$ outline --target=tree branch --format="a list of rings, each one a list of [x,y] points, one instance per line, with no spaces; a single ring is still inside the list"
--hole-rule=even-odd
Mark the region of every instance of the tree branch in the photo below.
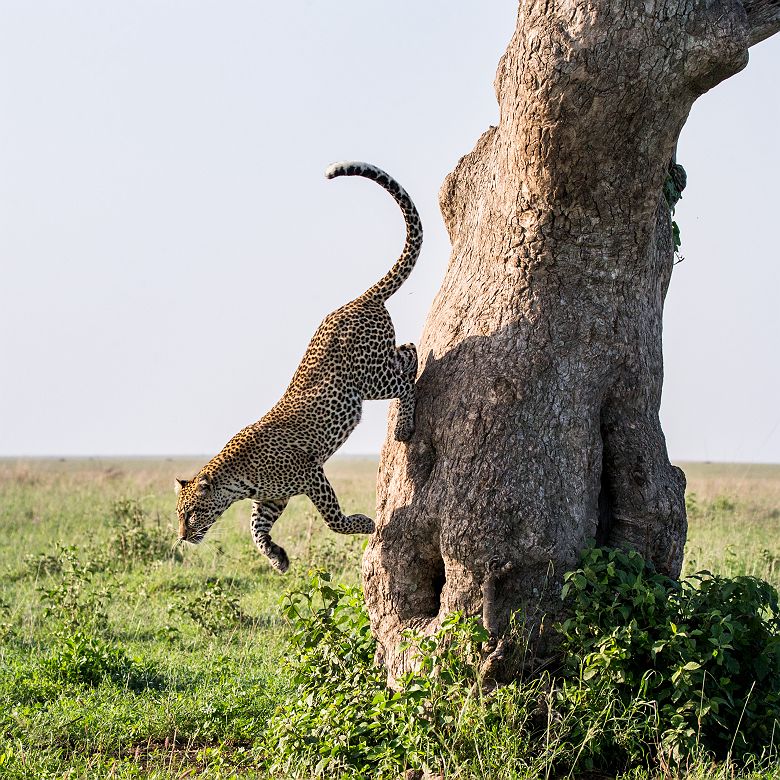
[[[780,31],[780,0],[744,0],[743,4],[747,13],[749,28],[749,46],[752,46]]]

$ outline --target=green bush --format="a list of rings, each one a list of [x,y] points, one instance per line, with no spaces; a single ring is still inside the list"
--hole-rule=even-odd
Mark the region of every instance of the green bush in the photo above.
[[[19,684],[27,699],[44,701],[49,699],[57,686],[72,685],[96,686],[106,680],[132,688],[141,688],[150,686],[152,677],[111,635],[108,618],[108,606],[111,596],[109,584],[102,580],[96,585],[96,576],[91,559],[82,560],[76,547],[60,547],[56,558],[58,565],[52,568],[51,574],[38,588],[49,628],[49,650],[33,667],[23,674]]]
[[[43,660],[42,667],[48,678],[62,683],[95,686],[106,680],[125,684],[129,687],[139,687],[144,677],[142,668],[134,659],[130,658],[122,647],[85,631],[79,630],[68,634],[62,633],[58,634],[52,652]]]
[[[129,568],[135,565],[174,558],[180,559],[180,552],[172,546],[172,535],[170,531],[163,528],[158,515],[153,525],[143,508],[137,501],[130,499],[123,499],[114,502],[109,521],[114,534],[111,565]]]
[[[89,563],[81,560],[75,547],[60,547],[59,562],[59,572],[37,587],[44,605],[44,616],[69,629],[86,626],[96,630],[104,630],[108,625],[107,606],[110,596],[108,588],[104,583],[100,588],[94,585],[94,573]]]
[[[566,675],[581,678],[594,698],[607,689],[626,705],[637,700],[651,701],[656,709],[662,750],[678,760],[703,748],[717,757],[758,755],[771,744],[780,721],[780,624],[777,592],[766,582],[745,576],[729,579],[702,572],[677,582],[659,574],[636,553],[592,548],[586,552],[579,570],[567,574],[563,594],[572,616],[561,625]]]
[[[495,689],[484,690],[480,676],[481,649],[488,636],[478,620],[452,613],[433,636],[407,636],[407,645],[416,659],[416,668],[400,680],[400,691],[388,690],[384,671],[374,664],[375,646],[360,589],[331,585],[329,574],[316,573],[307,586],[286,596],[283,608],[292,630],[287,669],[294,687],[275,712],[267,732],[267,750],[273,771],[285,776],[316,776],[396,778],[406,769],[422,769],[461,776],[522,777],[544,776],[552,766],[589,768],[598,764],[603,750],[647,735],[646,720],[635,703],[625,706],[618,697],[600,701],[598,707],[583,706],[591,689],[575,683],[563,687],[546,674]]]
[[[194,596],[182,597],[179,602],[181,610],[203,629],[214,637],[222,632],[235,629],[239,624],[251,622],[251,618],[241,609],[238,596],[233,592],[226,590],[222,582],[218,579],[208,579],[203,591]]]
[[[533,776],[536,771],[591,769],[621,771],[662,761],[669,766],[703,756],[747,760],[771,747],[780,715],[780,634],[777,615],[777,595],[770,585],[750,577],[726,579],[702,572],[679,583],[657,573],[637,553],[588,549],[578,570],[567,575],[563,594],[571,617],[560,626],[562,658],[559,670],[488,691],[482,688],[478,665],[487,635],[477,620],[453,614],[432,637],[408,636],[407,643],[418,663],[395,692],[386,688],[384,671],[374,665],[375,646],[360,589],[333,585],[328,574],[316,573],[307,585],[287,596],[282,607],[292,629],[287,668],[293,687],[268,724],[267,749],[273,770],[285,775],[395,778],[407,768],[495,777]]]
[[[471,687],[477,680],[478,647],[487,637],[479,623],[454,614],[434,637],[409,637],[409,642],[417,648],[420,667],[404,678],[401,692],[394,692],[386,686],[385,672],[374,664],[375,643],[371,635],[363,597],[359,589],[332,585],[328,573],[314,573],[308,586],[287,595],[282,608],[292,627],[290,655],[287,664],[294,687],[287,700],[277,710],[269,726],[269,750],[276,771],[287,774],[303,769],[315,775],[394,777],[405,768],[439,767],[448,760],[446,753],[458,750],[458,733],[468,729],[470,717],[467,700],[474,697]],[[443,737],[450,743],[445,749]]]
[[[316,775],[322,772],[361,774],[388,764],[404,763],[406,741],[396,737],[393,694],[386,689],[384,675],[373,663],[375,644],[371,635],[362,595],[358,589],[330,585],[330,575],[320,572],[313,575],[309,584],[285,596],[283,610],[292,628],[287,666],[294,688],[289,697],[276,711],[269,726],[269,751],[277,771],[287,774],[302,766],[309,766]]]

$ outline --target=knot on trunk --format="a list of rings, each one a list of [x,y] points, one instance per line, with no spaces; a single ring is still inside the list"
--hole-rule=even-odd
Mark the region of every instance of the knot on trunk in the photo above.
[[[499,557],[492,557],[485,566],[485,575],[482,587],[483,595],[482,618],[483,625],[490,635],[490,642],[494,647],[499,633],[501,632],[496,615],[496,586],[500,578],[504,577],[512,571],[514,567],[513,562],[504,560]]]

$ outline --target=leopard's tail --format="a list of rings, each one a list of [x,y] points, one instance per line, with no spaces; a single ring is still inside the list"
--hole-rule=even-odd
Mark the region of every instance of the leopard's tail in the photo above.
[[[363,298],[371,298],[385,301],[397,291],[410,274],[420,253],[423,235],[422,226],[418,212],[409,195],[390,175],[373,165],[364,162],[347,161],[332,164],[326,171],[325,175],[329,179],[341,176],[360,176],[368,178],[376,182],[391,194],[400,207],[406,222],[406,241],[401,255],[386,275],[364,293]]]

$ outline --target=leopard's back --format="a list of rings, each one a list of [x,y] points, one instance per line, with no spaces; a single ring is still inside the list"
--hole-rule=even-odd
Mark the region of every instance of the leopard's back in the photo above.
[[[388,380],[392,371],[387,364],[387,354],[395,348],[395,333],[391,318],[384,304],[375,299],[360,297],[327,316],[316,331],[284,395],[259,423],[273,429],[289,430],[297,445],[306,445],[320,463],[324,463],[344,442],[360,421],[363,401],[370,394],[376,378]]]

